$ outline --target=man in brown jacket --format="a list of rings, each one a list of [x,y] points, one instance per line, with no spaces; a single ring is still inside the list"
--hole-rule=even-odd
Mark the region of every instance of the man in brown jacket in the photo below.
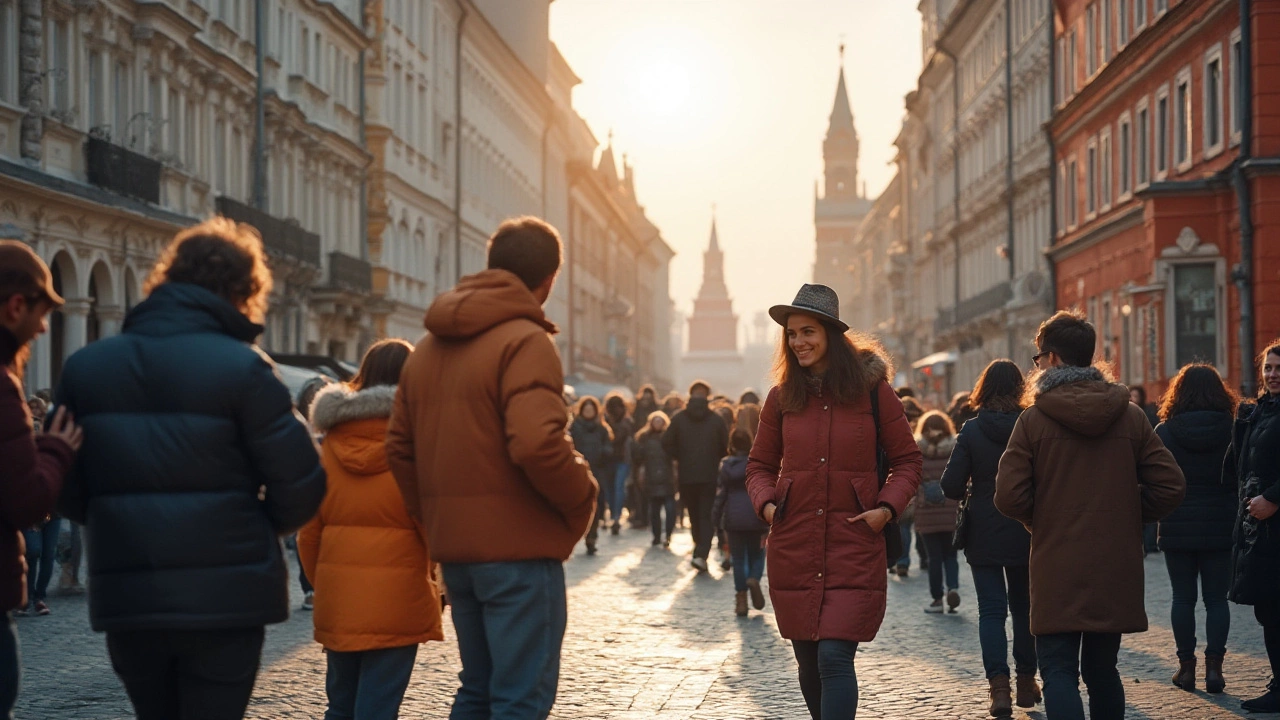
[[[561,263],[561,243],[555,228],[533,217],[504,222],[489,241],[488,270],[463,279],[431,305],[424,324],[429,334],[416,346],[403,371],[386,441],[388,458],[410,513],[423,527],[434,559],[441,564],[464,668],[450,718],[547,718],[557,691],[560,651],[567,618],[563,565],[593,517],[598,486],[567,436],[561,361],[550,334],[557,330],[542,312]]]
[[[995,506],[1005,515],[1023,523],[1032,534],[1030,562],[1031,629],[1036,638],[1047,715],[1050,720],[1085,720],[1077,683],[1082,675],[1089,692],[1091,717],[1095,720],[1118,719],[1124,716],[1124,690],[1116,666],[1121,634],[1147,631],[1143,571],[1143,523],[1158,521],[1173,511],[1183,498],[1186,483],[1176,461],[1154,432],[1141,409],[1130,403],[1127,387],[1109,381],[1092,363],[1096,340],[1095,328],[1078,313],[1061,311],[1041,325],[1037,337],[1036,372],[1028,386],[1035,403],[1020,416],[1000,462],[996,483]]]

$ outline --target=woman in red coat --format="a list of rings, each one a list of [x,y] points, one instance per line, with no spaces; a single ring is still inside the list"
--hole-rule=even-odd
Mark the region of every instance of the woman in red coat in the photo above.
[[[775,383],[766,400],[748,467],[748,489],[757,513],[772,526],[766,547],[769,587],[780,634],[792,642],[799,667],[799,683],[810,713],[815,720],[836,720],[855,717],[858,691],[853,659],[858,643],[874,640],[886,610],[886,549],[882,529],[915,498],[923,461],[902,406],[889,381],[893,373],[885,353],[873,340],[847,333],[848,325],[839,320],[839,301],[834,291],[822,285],[804,285],[792,305],[773,306],[769,314],[786,329],[775,367]],[[880,488],[877,471],[876,434],[890,465],[887,482]],[[879,426],[877,434],[870,397],[873,391],[878,397]]]

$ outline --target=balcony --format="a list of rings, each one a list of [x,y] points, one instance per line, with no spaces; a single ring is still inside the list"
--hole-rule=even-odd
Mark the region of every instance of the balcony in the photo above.
[[[935,335],[941,335],[952,329],[956,324],[956,314],[954,308],[939,309],[934,321],[934,331]]]
[[[372,292],[372,266],[367,262],[358,258],[339,252],[330,252],[329,257],[329,286],[362,294],[368,294]]]
[[[228,197],[220,196],[216,201],[217,212],[233,220],[251,225],[257,229],[262,237],[264,247],[269,254],[280,256],[318,268],[321,263],[320,235],[307,231],[293,223],[276,217]]]
[[[159,204],[162,166],[160,162],[112,143],[101,137],[89,136],[85,144],[86,172],[88,181],[92,184],[115,193],[154,204]]]
[[[1001,282],[974,296],[960,302],[956,314],[956,324],[964,324],[989,313],[1003,308],[1013,297],[1012,286],[1007,282]]]

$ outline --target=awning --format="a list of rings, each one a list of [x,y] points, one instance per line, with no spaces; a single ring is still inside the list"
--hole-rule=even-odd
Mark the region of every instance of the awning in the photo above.
[[[954,363],[958,358],[957,353],[950,351],[942,351],[931,354],[912,363],[911,367],[914,369],[920,369],[943,363]]]

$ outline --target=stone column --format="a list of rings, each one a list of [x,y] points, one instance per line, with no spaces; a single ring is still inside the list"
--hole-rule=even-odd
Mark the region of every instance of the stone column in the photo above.
[[[87,321],[92,301],[87,298],[77,298],[73,299],[67,299],[61,310],[64,316],[64,359],[85,346],[87,339]]]
[[[44,97],[43,40],[43,0],[22,0],[20,10],[19,59],[19,104],[28,110],[21,122],[20,150],[22,158],[38,162],[42,156],[43,117],[45,108]]]
[[[121,306],[100,306],[96,309],[96,313],[99,323],[99,334],[100,338],[106,338],[119,334],[125,314],[125,309]]]

